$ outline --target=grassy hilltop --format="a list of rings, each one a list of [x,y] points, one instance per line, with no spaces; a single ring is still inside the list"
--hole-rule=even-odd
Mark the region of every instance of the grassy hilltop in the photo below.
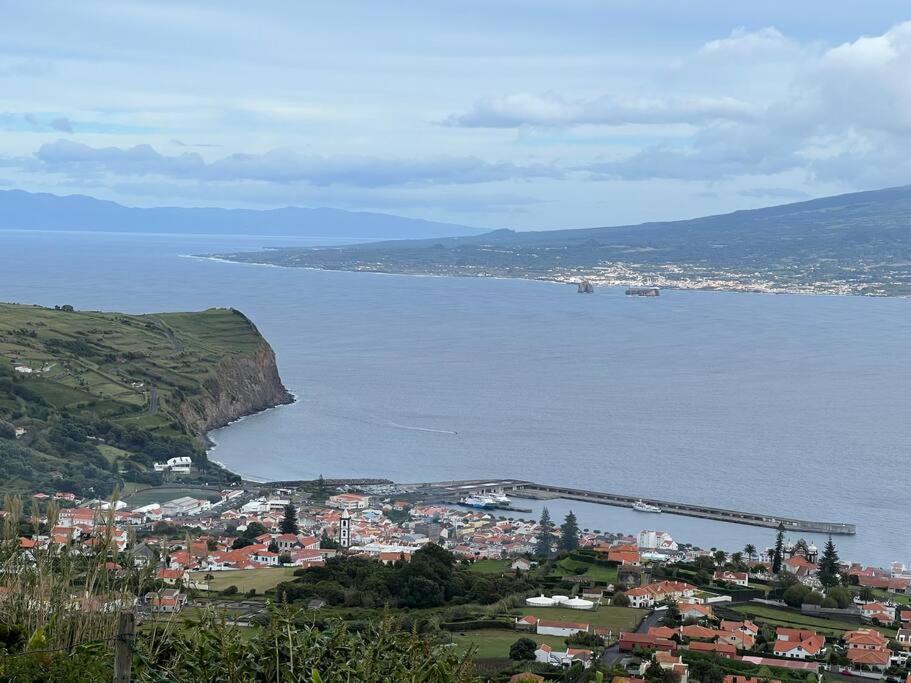
[[[190,455],[203,473],[208,469],[202,438],[206,431],[248,413],[289,400],[276,371],[273,352],[252,323],[240,312],[230,309],[211,309],[203,312],[138,315],[66,310],[0,303],[0,467],[6,476],[0,479],[1,490],[52,489],[106,495],[125,481],[154,484],[162,478],[150,468],[153,461],[179,455]]]

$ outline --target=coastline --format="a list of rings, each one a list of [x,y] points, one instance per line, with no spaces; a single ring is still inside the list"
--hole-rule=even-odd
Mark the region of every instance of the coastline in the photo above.
[[[367,269],[335,268],[324,268],[313,266],[291,266],[259,261],[236,260],[217,255],[187,254],[180,257],[232,264],[306,271],[350,273],[421,278],[453,278],[507,280],[514,280],[562,285],[576,285],[580,279],[590,280],[596,288],[617,288],[654,286],[664,290],[677,291],[716,292],[751,294],[844,297],[859,297],[871,299],[911,299],[911,294],[898,294],[844,291],[837,291],[808,287],[746,285],[738,286],[733,284],[694,282],[690,287],[685,283],[648,278],[634,279],[605,278],[596,274],[584,273],[546,277],[510,276],[462,273],[439,273],[397,272]]]

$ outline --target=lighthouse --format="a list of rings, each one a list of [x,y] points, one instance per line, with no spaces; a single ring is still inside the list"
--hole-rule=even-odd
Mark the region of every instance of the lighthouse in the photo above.
[[[338,539],[339,545],[343,548],[348,548],[350,545],[350,529],[351,519],[349,511],[346,509],[342,511],[339,523],[339,530]]]

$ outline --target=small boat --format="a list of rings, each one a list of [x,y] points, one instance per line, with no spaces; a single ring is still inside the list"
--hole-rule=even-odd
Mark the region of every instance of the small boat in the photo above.
[[[656,513],[661,513],[662,511],[660,507],[646,503],[640,499],[633,504],[633,509],[641,512]]]

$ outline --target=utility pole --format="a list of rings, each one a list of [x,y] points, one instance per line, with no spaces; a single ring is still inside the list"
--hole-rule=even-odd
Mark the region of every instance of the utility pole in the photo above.
[[[131,610],[121,610],[118,615],[117,632],[115,648],[114,674],[113,679],[114,683],[130,683],[131,678],[132,648],[135,636],[135,613]]]

